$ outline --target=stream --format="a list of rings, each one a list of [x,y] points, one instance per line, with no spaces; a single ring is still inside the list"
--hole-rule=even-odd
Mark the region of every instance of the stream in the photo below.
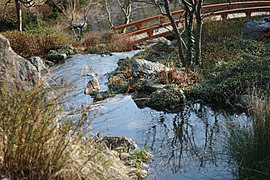
[[[179,113],[170,113],[160,112],[147,108],[139,109],[131,98],[131,95],[119,95],[94,104],[93,99],[90,95],[84,95],[83,91],[88,81],[87,73],[93,72],[97,73],[102,91],[109,90],[106,84],[107,80],[105,74],[112,71],[117,67],[117,63],[119,59],[133,56],[139,51],[132,51],[124,53],[114,53],[111,55],[75,55],[70,58],[63,64],[58,65],[52,68],[52,78],[59,77],[55,82],[64,81],[74,85],[73,91],[67,94],[66,102],[69,106],[74,108],[88,105],[92,106],[91,115],[93,118],[92,126],[94,134],[98,132],[103,136],[125,136],[133,139],[140,148],[145,147],[153,155],[153,159],[149,162],[148,175],[146,179],[179,179],[216,179],[234,179],[233,172],[234,168],[233,163],[228,163],[229,159],[224,150],[227,125],[234,121],[240,121],[244,123],[249,121],[248,117],[244,114],[237,115],[229,112],[215,110],[199,103],[191,104],[187,104]]]

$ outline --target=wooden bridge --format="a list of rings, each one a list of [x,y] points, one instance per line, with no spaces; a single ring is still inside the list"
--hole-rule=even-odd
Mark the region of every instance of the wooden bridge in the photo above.
[[[245,2],[240,2],[224,3],[207,5],[203,6],[202,14],[205,17],[211,18],[211,20],[216,20],[229,19],[243,17],[247,17],[265,14],[269,14],[270,10],[270,1],[247,1]],[[125,34],[127,34],[131,36],[132,41],[141,42],[155,38],[165,36],[171,33],[172,30],[171,23],[168,18],[164,15],[158,15],[150,17],[140,20],[131,22],[131,23],[119,26],[113,29],[115,32],[120,31],[126,30]],[[175,19],[175,21],[179,28],[183,25],[181,25],[184,10],[179,10],[177,11],[171,12]]]

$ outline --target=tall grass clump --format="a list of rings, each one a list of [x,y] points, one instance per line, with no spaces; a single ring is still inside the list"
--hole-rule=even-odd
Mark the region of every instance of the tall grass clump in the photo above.
[[[82,110],[76,114],[77,120],[74,121],[63,115],[60,101],[61,97],[53,97],[50,88],[36,88],[26,91],[19,91],[11,93],[9,89],[5,88],[0,90],[0,177],[5,177],[9,179],[108,179],[112,178],[119,179],[123,179],[127,178],[125,171],[125,166],[121,163],[119,159],[115,158],[112,154],[105,146],[95,143],[95,138],[91,137],[85,138],[85,134],[89,133],[90,126],[85,125],[89,123],[88,110]]]
[[[237,176],[241,179],[266,179],[270,178],[270,98],[262,100],[256,96],[252,96],[250,104],[250,113],[252,122],[250,126],[243,127],[235,126],[230,128],[228,142],[227,146],[230,157],[236,162],[238,170]]]

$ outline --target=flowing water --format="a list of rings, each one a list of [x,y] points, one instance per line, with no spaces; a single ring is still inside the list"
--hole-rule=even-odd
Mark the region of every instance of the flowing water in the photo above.
[[[88,55],[76,55],[71,57],[64,63],[53,68],[52,78],[59,77],[58,81],[64,81],[75,85],[73,92],[68,94],[67,102],[69,106],[74,108],[89,105],[94,109],[92,113],[94,120],[92,124],[94,134],[98,132],[103,136],[125,136],[133,139],[141,149],[144,147],[154,155],[153,159],[149,162],[149,174],[146,179],[207,179],[233,179],[232,171],[233,167],[229,161],[224,149],[227,125],[234,121],[241,121],[245,123],[249,120],[245,114],[237,115],[232,115],[227,112],[215,110],[199,103],[189,104],[178,113],[170,113],[160,112],[147,108],[139,109],[134,102],[130,95],[119,95],[94,104],[92,97],[83,94],[83,91],[88,81],[87,73],[94,72],[98,74],[102,92],[108,89],[106,84],[107,80],[105,74],[114,70],[117,66],[117,62],[119,59],[133,56],[138,51],[132,51],[125,53],[113,53],[112,56]]]

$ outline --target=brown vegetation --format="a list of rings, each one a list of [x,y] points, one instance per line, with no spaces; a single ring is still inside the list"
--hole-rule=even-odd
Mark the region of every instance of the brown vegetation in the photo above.
[[[50,50],[55,50],[65,45],[71,45],[75,43],[74,41],[65,35],[33,35],[23,32],[13,31],[9,31],[11,32],[6,32],[2,34],[10,41],[12,49],[18,54],[22,56],[27,58],[33,56],[43,55],[49,51]]]
[[[163,84],[169,84],[173,83],[179,85],[191,85],[197,83],[199,83],[201,78],[200,73],[196,71],[192,71],[184,68],[180,70],[174,69],[167,71],[162,71],[158,76],[159,81]]]
[[[134,49],[135,46],[128,35],[119,34],[115,33],[112,31],[103,31],[105,32],[88,33],[84,35],[84,45],[88,52],[93,53],[103,53],[116,52],[129,51],[133,49]]]

